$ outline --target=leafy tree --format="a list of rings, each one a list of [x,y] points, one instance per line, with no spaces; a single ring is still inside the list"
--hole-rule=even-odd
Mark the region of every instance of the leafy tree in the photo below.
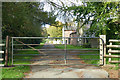
[[[62,37],[62,27],[61,27],[49,26],[51,27],[47,28],[47,32],[50,36],[51,37]]]
[[[57,15],[59,16],[59,15],[65,18],[62,19],[64,20],[67,26],[69,19],[70,16],[77,17],[76,18],[75,22],[76,20],[78,25],[77,31],[79,31],[80,28],[87,24],[90,24],[90,29],[88,30],[88,34],[89,36],[95,34],[95,36],[97,36],[101,34],[111,34],[112,37],[116,37],[116,36],[112,35],[114,34],[119,34],[117,37],[118,37],[120,36],[119,30],[120,30],[120,28],[119,24],[120,20],[119,1],[113,2],[103,2],[105,1],[101,2],[83,2],[83,4],[81,5],[77,5],[73,3],[75,2],[71,2],[71,4],[69,5],[65,4],[64,1],[60,0],[58,0],[61,5],[58,4],[51,1],[48,1],[48,3],[52,5],[53,8],[54,6],[54,9],[59,9],[56,11],[58,11]],[[112,30],[112,32],[109,31]],[[74,16],[73,15],[74,13]],[[112,27],[113,26],[115,27]]]
[[[41,33],[42,30],[41,25],[45,24],[48,23],[46,24],[50,24],[54,23],[56,17],[51,15],[51,13],[45,12],[39,7],[41,4],[42,3],[32,2],[14,2],[8,3],[10,2],[4,2],[3,4],[2,11],[3,9],[2,14],[3,14],[2,17],[2,25],[3,23],[2,28],[3,38],[7,37],[6,36],[6,35],[13,36],[42,36]],[[40,6],[43,7],[45,6]]]
[[[44,26],[41,33],[44,37],[48,37],[48,35],[47,30]]]
[[[72,11],[77,18],[76,19],[77,22],[80,23],[78,22],[83,22],[83,23],[80,27],[84,26],[86,24],[90,24],[90,29],[88,31],[88,35],[96,34],[96,36],[100,35],[101,34],[111,34],[111,36],[115,36],[114,35],[117,31],[118,33],[120,29],[119,22],[117,26],[115,23],[117,21],[118,23],[119,17],[119,2],[85,2],[87,3],[83,3],[85,4],[80,6],[74,6],[76,5],[67,8],[68,11]],[[110,31],[111,30],[113,31]]]

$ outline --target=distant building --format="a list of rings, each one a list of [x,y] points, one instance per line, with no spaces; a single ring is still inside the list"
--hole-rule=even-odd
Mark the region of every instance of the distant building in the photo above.
[[[76,31],[75,27],[69,26],[65,27],[63,27],[62,32],[62,37],[70,37],[70,34],[74,32],[76,32]],[[69,40],[64,38],[61,40],[63,40],[63,44],[65,44],[65,41],[68,45],[69,44]]]
[[[84,27],[80,28],[78,32],[76,32],[77,28],[77,26],[76,25],[66,26],[68,27],[63,27],[62,32],[62,37],[95,37],[95,34],[90,35],[86,34],[86,31],[90,28],[90,24],[85,25]],[[87,44],[91,46],[93,48],[99,46],[98,42],[99,44],[99,40],[97,39],[93,39],[79,38],[66,38],[68,39],[63,38],[62,40],[62,44],[65,44],[66,41],[67,44],[74,45],[87,45]]]
[[[77,37],[76,31],[74,30],[64,30],[64,36],[67,37]],[[63,41],[66,41],[67,44],[72,44],[74,41],[75,40],[75,43],[78,43],[76,42],[78,41],[72,38],[73,39],[70,38],[68,38]]]
[[[72,28],[70,27],[64,28],[63,26],[62,33],[62,37],[77,37],[77,33],[75,28],[74,30],[72,26]],[[63,38],[63,44],[68,43],[66,44],[71,44],[76,45],[77,43],[77,39],[73,38],[65,38],[67,39]]]
[[[78,38],[70,38],[69,40],[69,44],[73,45],[77,45],[78,43]],[[74,33],[73,31],[70,35],[70,37],[78,37],[77,34],[76,30]]]

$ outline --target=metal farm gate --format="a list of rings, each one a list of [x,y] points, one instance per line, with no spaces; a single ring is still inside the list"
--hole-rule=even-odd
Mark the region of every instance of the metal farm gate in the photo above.
[[[12,65],[104,65],[104,40],[102,38],[98,37],[12,37]],[[86,63],[86,61],[93,61],[93,63]],[[98,63],[94,63],[97,59]],[[87,56],[91,56],[92,57],[87,57]],[[84,58],[81,57],[84,56]],[[95,57],[96,56],[98,57]]]

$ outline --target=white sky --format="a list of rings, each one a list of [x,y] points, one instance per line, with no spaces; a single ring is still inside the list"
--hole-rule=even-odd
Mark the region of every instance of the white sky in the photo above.
[[[61,2],[63,2],[64,6],[68,6],[69,7],[73,5],[71,3],[74,3],[76,6],[79,6],[82,5],[82,2],[80,0],[49,0],[49,1],[53,2],[61,6],[63,6]],[[44,5],[44,11],[50,12],[51,11],[51,5],[47,3],[48,0],[40,0],[40,2],[44,2],[46,4]],[[56,21],[59,21],[61,22],[64,23],[64,17],[61,16],[61,14],[56,18]],[[69,17],[67,16],[67,18],[69,18],[71,21],[74,20],[70,16]],[[56,10],[54,14],[57,14],[58,13],[58,10]],[[60,17],[61,17],[61,18]],[[69,17],[70,17],[70,18]]]
[[[46,23],[45,27],[48,28],[51,26],[47,24]]]
[[[82,5],[82,2],[79,0],[40,0],[40,2],[44,2],[45,3],[44,7],[44,11],[46,11],[50,12],[51,11],[50,7],[51,5],[46,2],[49,1],[50,1],[55,3],[61,6],[62,6],[62,3],[61,2],[65,3],[64,4],[64,6],[68,6],[69,7],[73,5],[70,3],[73,3],[77,6]]]
[[[64,6],[68,6],[69,7],[73,5],[70,3],[74,3],[77,7],[78,6],[82,5],[82,2],[79,0],[49,0],[50,1],[55,3],[61,6],[63,6],[61,2],[62,1],[64,5]],[[40,0],[40,2],[44,2],[45,3],[44,7],[44,11],[50,12],[51,10],[51,5],[47,3],[48,0]],[[56,21],[61,21],[59,22],[65,23],[63,15],[62,17],[61,14],[56,18]],[[71,22],[73,19],[72,17],[68,16],[67,15],[67,19],[68,17]],[[46,24],[45,27],[48,28],[50,26]],[[56,10],[54,14],[57,14],[58,10]]]

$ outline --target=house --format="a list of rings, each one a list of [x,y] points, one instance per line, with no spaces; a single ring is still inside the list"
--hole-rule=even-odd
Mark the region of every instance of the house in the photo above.
[[[65,44],[66,41],[67,44],[74,45],[89,45],[93,48],[95,48],[99,46],[99,39],[94,39],[80,38],[66,38],[68,39],[63,38],[62,40],[62,44]],[[90,27],[90,25],[86,25],[84,28],[80,28],[79,31],[79,36],[78,33],[75,31],[77,30],[76,27],[74,27],[70,26],[66,28],[67,27],[63,27],[62,32],[62,37],[86,37],[87,36],[85,30],[89,29]],[[94,37],[93,35],[92,37]]]
[[[65,37],[77,37],[76,31],[74,30],[65,30],[64,33],[65,31],[64,35],[65,33]],[[75,44],[73,45],[77,44],[77,42],[76,38],[68,38],[64,40],[67,42],[65,43],[70,44]]]
[[[76,45],[77,43],[77,39],[75,38],[69,38],[70,37],[77,37],[77,33],[75,29],[67,28],[63,27],[62,32],[62,37],[67,37],[69,37],[65,39],[66,38],[63,38],[63,44],[67,43],[68,44],[72,44]]]
[[[78,38],[70,38],[69,40],[69,44],[73,45],[77,45],[78,43]],[[76,30],[74,33],[73,31],[70,35],[70,37],[78,37],[77,34]]]

